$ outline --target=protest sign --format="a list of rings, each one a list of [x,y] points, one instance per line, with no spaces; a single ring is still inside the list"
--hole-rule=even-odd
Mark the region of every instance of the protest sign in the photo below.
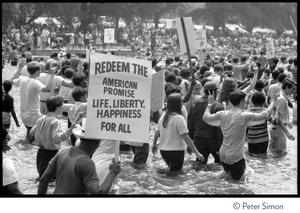
[[[104,30],[104,43],[114,43],[115,41],[115,35],[114,28],[107,28],[105,29]]]
[[[195,45],[196,41],[195,37],[194,26],[191,17],[184,17],[183,19],[185,27],[186,34],[187,36],[187,40],[190,52],[190,53],[195,54],[197,51],[197,49]],[[178,35],[180,46],[180,51],[181,53],[185,53],[189,52],[187,50],[186,43],[184,35],[184,30],[181,22],[181,18],[175,18],[177,31],[178,31]]]
[[[275,51],[273,39],[272,41],[267,43],[266,46],[266,54],[267,58],[270,58],[275,57]]]
[[[138,142],[149,143],[149,128],[150,108],[151,86],[152,75],[151,70],[151,61],[147,60],[142,60],[118,56],[90,52],[90,77],[88,91],[88,100],[86,126],[85,133],[91,137]]]
[[[166,21],[165,28],[168,29],[172,29],[176,28],[176,23],[174,19],[167,19]]]
[[[207,43],[206,32],[205,30],[198,29],[200,30],[195,30],[195,36],[197,49],[200,50],[205,49],[207,47]]]
[[[163,108],[164,100],[164,83],[165,71],[163,70],[161,71],[156,73],[152,75],[152,79],[151,96],[151,109],[154,113],[155,112]]]

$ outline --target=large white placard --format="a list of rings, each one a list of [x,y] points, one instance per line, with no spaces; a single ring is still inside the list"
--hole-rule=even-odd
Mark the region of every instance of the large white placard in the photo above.
[[[191,54],[195,54],[197,51],[196,45],[195,44],[196,42],[195,37],[194,26],[191,17],[184,17],[183,19],[185,27],[186,33],[190,51]],[[180,47],[180,52],[183,53],[187,53],[187,50],[184,37],[183,30],[180,18],[175,18],[177,31],[178,31],[178,35]]]
[[[150,108],[151,86],[152,77],[151,68],[151,61],[96,53],[90,52],[90,73],[88,101],[86,125],[85,132],[91,137],[101,138],[115,140],[120,140],[136,142],[149,143],[149,128]]]
[[[164,100],[164,87],[165,71],[163,70],[152,75],[152,79],[151,96],[151,109],[154,113],[155,112],[163,108]]]
[[[207,42],[206,31],[201,29],[197,29],[199,30],[195,30],[195,36],[197,48],[198,50],[205,49],[207,46]]]
[[[115,33],[114,28],[107,28],[105,29],[104,30],[104,43],[114,43],[115,41]]]
[[[275,57],[275,49],[273,39],[272,41],[267,43],[266,46],[266,54],[267,58],[270,58]]]

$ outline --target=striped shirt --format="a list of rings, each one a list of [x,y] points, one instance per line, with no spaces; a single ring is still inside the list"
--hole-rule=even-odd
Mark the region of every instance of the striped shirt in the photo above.
[[[251,126],[248,127],[247,132],[246,139],[247,137],[247,142],[252,144],[257,143],[265,142],[269,141],[269,136],[268,131],[267,120],[264,120],[259,124]],[[260,113],[264,111],[265,109],[261,107],[250,107],[246,112]]]

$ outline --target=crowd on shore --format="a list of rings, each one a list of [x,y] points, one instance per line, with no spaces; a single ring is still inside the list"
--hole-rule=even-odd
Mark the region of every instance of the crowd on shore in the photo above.
[[[108,45],[104,43],[104,28],[112,28],[115,26],[108,24],[93,24],[89,25],[86,33],[75,27],[67,27],[62,25],[58,26],[54,24],[38,24],[34,23],[23,26],[19,29],[13,28],[6,33],[2,35],[2,47],[5,48],[5,52],[9,52],[12,47],[12,44],[17,46],[17,49],[22,51],[28,47],[32,49],[54,49],[81,50],[86,49],[91,45],[98,49],[104,48]],[[262,47],[268,42],[274,39],[274,47],[280,50],[296,52],[297,46],[297,41],[294,34],[286,32],[277,37],[274,31],[265,31],[249,33],[236,29],[232,31],[228,29],[221,31],[219,36],[216,36],[213,31],[204,26],[208,43],[207,48],[212,50],[225,49],[230,51],[237,50],[237,51]],[[113,45],[121,45],[134,50],[139,49],[146,48],[157,49],[155,48],[179,50],[179,43],[176,29],[167,29],[163,27],[156,29],[152,25],[139,23],[132,24],[116,29],[115,36],[115,41]]]
[[[158,60],[148,48],[146,53],[137,52],[136,58],[152,61],[152,73],[165,72],[165,107],[157,112],[151,112],[150,120],[156,124],[155,134],[153,144],[122,141],[123,146],[128,145],[134,153],[133,166],[141,166],[146,165],[150,150],[154,155],[159,151],[170,172],[175,173],[182,170],[185,154],[195,154],[197,163],[206,164],[210,153],[214,158],[214,163],[222,164],[224,177],[239,180],[243,177],[246,167],[245,144],[247,144],[247,152],[254,156],[266,155],[268,151],[284,154],[286,150],[286,139],[295,140],[289,130],[297,121],[297,57],[288,57],[284,56],[267,59],[263,50],[238,57],[230,53],[226,55],[207,56],[204,60],[193,55],[190,60],[184,60],[180,56],[168,57],[166,50]],[[114,160],[116,141],[89,137],[82,131],[83,121],[86,115],[88,95],[89,64],[84,54],[80,56],[67,53],[59,57],[58,52],[53,52],[48,60],[33,61],[30,46],[22,58],[13,63],[10,57],[1,63],[8,63],[17,70],[11,79],[3,79],[2,85],[3,101],[2,113],[3,131],[2,135],[3,155],[3,194],[22,194],[13,162],[6,153],[9,149],[11,117],[13,117],[16,126],[20,127],[14,108],[14,98],[9,93],[12,87],[20,87],[20,117],[27,130],[26,141],[39,147],[36,157],[36,166],[39,178],[38,194],[46,194],[49,182],[55,181],[54,194],[107,194],[115,192],[115,178],[121,171],[120,163]],[[62,129],[60,115],[68,117],[68,129]],[[60,144],[70,137],[71,143],[67,148],[61,149]],[[158,63],[165,57],[165,64],[159,67]],[[290,120],[290,108],[293,108],[293,120]],[[120,54],[109,52],[105,54]]]

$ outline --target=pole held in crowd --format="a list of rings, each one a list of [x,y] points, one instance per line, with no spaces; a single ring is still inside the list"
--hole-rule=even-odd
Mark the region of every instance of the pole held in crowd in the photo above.
[[[191,60],[190,50],[187,36],[185,25],[183,17],[180,18],[180,19],[182,27],[184,38],[186,46],[187,54],[189,62],[190,72],[193,79],[193,81],[195,77],[194,76],[193,68]]]

